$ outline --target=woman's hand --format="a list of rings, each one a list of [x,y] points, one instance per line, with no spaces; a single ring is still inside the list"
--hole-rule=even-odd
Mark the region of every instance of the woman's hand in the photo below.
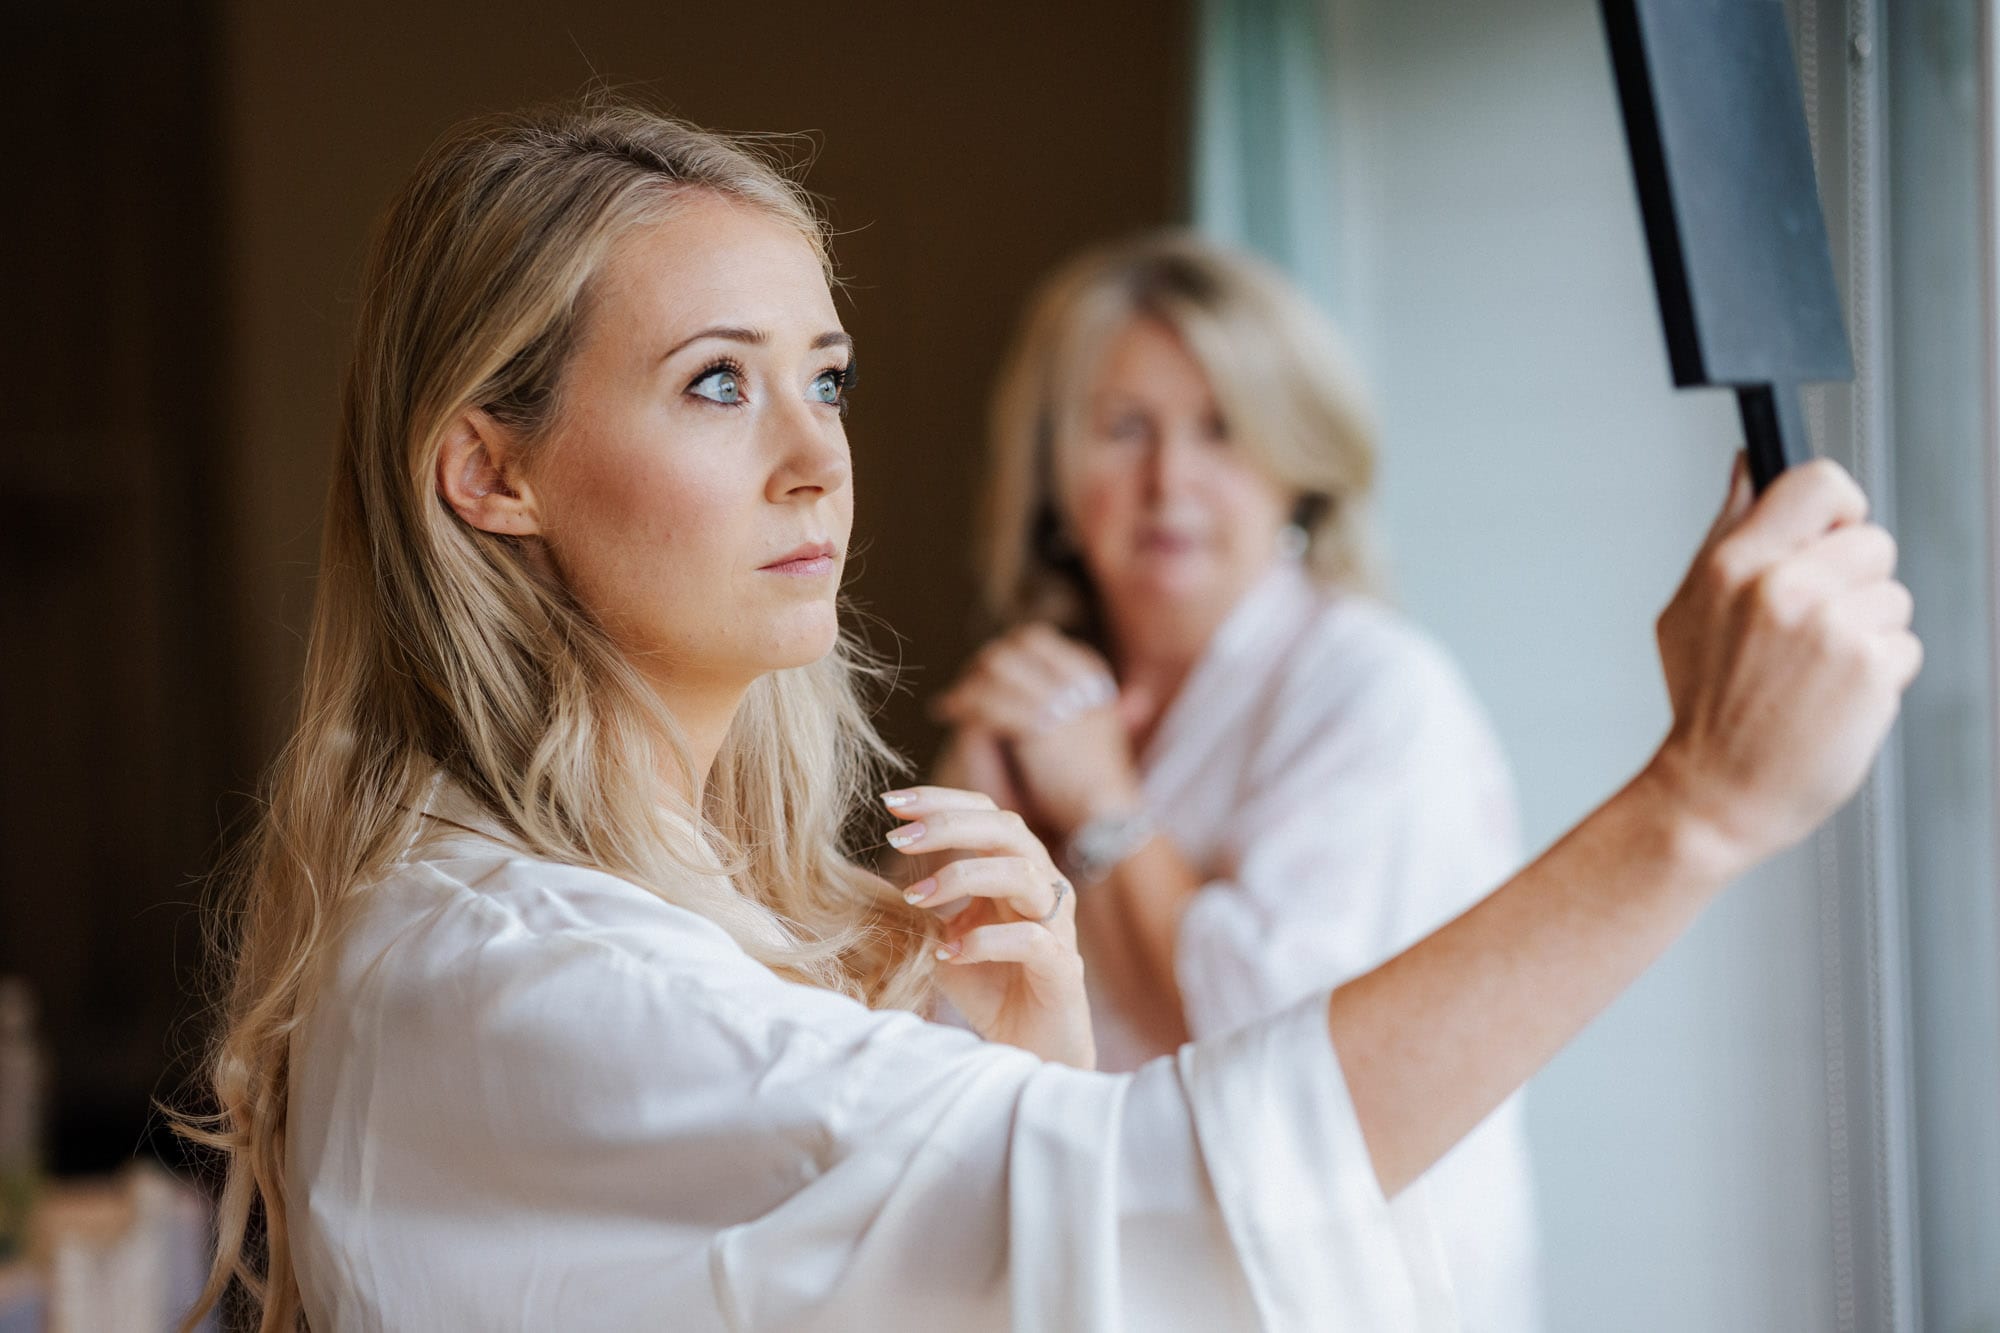
[[[1911,594],[1893,578],[1897,547],[1885,529],[1867,522],[1867,497],[1838,465],[1823,459],[1789,469],[1754,503],[1740,458],[1728,501],[1677,594],[1658,621],[1659,647],[1675,715],[1670,735],[1644,777],[1695,817],[1727,877],[1802,839],[1856,791],[1897,714],[1901,695],[1922,666],[1922,645],[1910,631]]]
[[[889,835],[890,846],[911,857],[949,851],[969,854],[945,864],[905,892],[911,903],[930,909],[957,909],[946,914],[937,982],[982,1037],[1021,1047],[1047,1059],[1089,1069],[1095,1066],[1095,1050],[1076,939],[1074,892],[1018,814],[998,809],[981,793],[938,787],[919,787],[884,794],[884,804],[905,823]]]
[[[934,704],[935,714],[959,730],[997,739],[1009,748],[1028,814],[1039,827],[1064,838],[1097,814],[1135,806],[1140,800],[1140,784],[1130,738],[1130,721],[1140,702],[1121,694],[1108,665],[1098,654],[1044,624],[1028,624],[984,646],[960,680]]]

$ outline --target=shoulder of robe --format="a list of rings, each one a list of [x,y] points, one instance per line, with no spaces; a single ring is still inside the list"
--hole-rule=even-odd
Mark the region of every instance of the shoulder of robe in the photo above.
[[[873,1044],[934,1026],[909,1013],[871,1010],[852,997],[780,977],[742,948],[722,927],[697,911],[668,902],[647,888],[600,870],[533,859],[489,839],[460,838],[392,868],[367,889],[337,972],[350,986],[363,981],[379,991],[385,966],[419,992],[408,998],[422,1004],[443,993],[468,1007],[495,993],[537,990],[561,998],[561,1025],[570,1028],[595,1005],[605,1021],[621,1013],[644,1021],[671,1012],[679,1023],[701,1019],[751,1046],[788,1044],[796,1039],[838,1047]]]
[[[976,1077],[982,1097],[996,1097],[1040,1068],[1033,1056],[903,1012],[872,1010],[845,995],[783,979],[736,946],[715,924],[610,874],[524,858],[510,848],[459,844],[395,867],[368,889],[301,1040],[301,1070],[317,1070],[318,1087],[364,1091],[368,1132],[387,1142],[421,1141],[432,1157],[461,1150],[469,1163],[491,1162],[493,1143],[505,1143],[516,1175],[558,1162],[566,1180],[583,1152],[599,1157],[604,1144],[681,1144],[711,1155],[721,1142],[743,1157],[798,1150],[823,1157],[834,1145],[879,1136],[883,1120],[924,1122],[907,1108],[947,1104]]]
[[[474,904],[492,926],[537,936],[587,932],[621,940],[627,937],[742,953],[727,931],[698,911],[674,903],[645,887],[599,869],[537,859],[488,840],[457,839],[432,853],[393,866],[371,887],[421,902]],[[698,888],[696,872],[688,871],[689,887]]]
[[[607,873],[524,858],[506,849],[461,847],[450,856],[406,862],[372,887],[326,1000],[349,1012],[326,1031],[394,1047],[394,1059],[431,1070],[462,1095],[486,1100],[491,1087],[505,1086],[509,1122],[557,1136],[601,1110],[659,1105],[662,1087],[690,1090],[690,1114],[707,1114],[721,1104],[694,1092],[753,1081],[771,1114],[838,1126],[843,1103],[823,1105],[825,1085],[909,1086],[951,1078],[958,1064],[991,1050],[971,1034],[927,1024],[913,1014],[874,1010],[835,992],[783,979],[739,948],[718,925]]]
[[[1465,724],[1480,718],[1479,708],[1461,671],[1438,641],[1400,613],[1370,596],[1328,591],[1317,596],[1309,622],[1296,640],[1278,675],[1274,738],[1304,741],[1338,731],[1357,744],[1405,745],[1434,727]]]
[[[369,982],[377,988],[397,977],[414,979],[432,994],[456,994],[471,1000],[488,987],[518,987],[552,975],[589,996],[653,1000],[670,992],[727,1010],[758,1014],[771,988],[793,988],[742,949],[722,927],[697,911],[670,902],[644,887],[600,870],[534,859],[490,840],[469,837],[452,839],[391,867],[366,887],[342,948],[335,985]]]

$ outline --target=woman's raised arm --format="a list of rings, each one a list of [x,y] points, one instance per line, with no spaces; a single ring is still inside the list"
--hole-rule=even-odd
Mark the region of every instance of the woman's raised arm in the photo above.
[[[1754,506],[1740,461],[1728,502],[1657,629],[1675,719],[1666,742],[1640,775],[1501,889],[1411,949],[1332,993],[1328,1024],[1378,1178],[1389,1195],[1411,1182],[1546,1062],[1653,961],[1731,879],[1805,836],[1857,789],[1897,714],[1902,693],[1921,667],[1921,645],[1910,632],[1910,595],[1893,577],[1896,552],[1888,533],[1867,521],[1867,499],[1839,466],[1823,460],[1786,472]]]

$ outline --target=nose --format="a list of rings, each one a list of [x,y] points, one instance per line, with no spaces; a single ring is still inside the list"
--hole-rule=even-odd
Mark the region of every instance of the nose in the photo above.
[[[851,479],[851,461],[844,431],[824,409],[801,403],[777,415],[777,461],[767,486],[768,497],[774,501],[834,494],[849,484]]]
[[[1184,429],[1169,429],[1158,434],[1152,442],[1147,454],[1146,479],[1149,496],[1156,501],[1179,494],[1196,481],[1194,474],[1198,460],[1200,444],[1191,431]]]

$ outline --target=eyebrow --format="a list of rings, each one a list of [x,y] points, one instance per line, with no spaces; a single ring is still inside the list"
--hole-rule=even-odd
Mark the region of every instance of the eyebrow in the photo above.
[[[695,343],[708,338],[760,346],[769,342],[769,334],[762,330],[736,326],[712,326],[697,332],[668,349],[659,359],[663,362]],[[853,339],[848,333],[836,330],[820,334],[811,344],[812,351],[835,346],[852,349]]]

